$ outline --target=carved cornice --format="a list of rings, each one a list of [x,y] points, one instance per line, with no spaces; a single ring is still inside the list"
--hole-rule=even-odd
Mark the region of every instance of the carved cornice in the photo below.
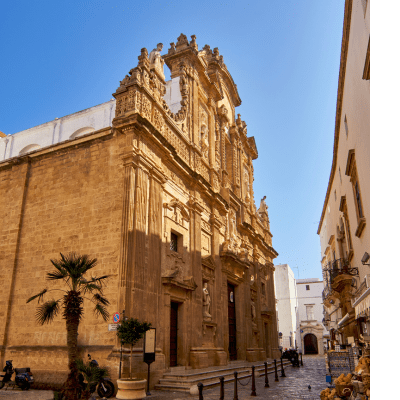
[[[163,285],[172,287],[182,290],[180,291],[188,292],[193,291],[198,287],[196,283],[194,282],[193,278],[187,280],[183,282],[176,280],[175,277],[162,277],[161,280]]]

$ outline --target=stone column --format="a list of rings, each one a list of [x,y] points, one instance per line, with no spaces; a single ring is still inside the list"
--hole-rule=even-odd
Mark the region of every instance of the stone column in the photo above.
[[[126,310],[128,313],[128,306],[132,275],[131,277],[134,252],[134,244],[133,240],[134,232],[135,181],[136,167],[132,153],[123,156],[124,174],[123,204],[122,215],[121,240],[119,277],[118,288],[119,295],[118,298],[118,310]]]
[[[135,317],[143,320],[146,318],[148,305],[146,304],[144,294],[146,286],[146,278],[145,274],[148,264],[148,248],[149,244],[146,230],[147,226],[148,194],[148,185],[149,181],[148,172],[142,165],[138,165],[136,172],[136,184],[134,220],[135,224],[134,241],[135,252],[134,257],[134,262],[132,274],[133,287],[132,296],[132,310],[128,317]]]
[[[214,214],[212,214],[210,219],[212,236],[211,254],[216,265],[215,273],[214,298],[215,305],[213,311],[216,315],[213,315],[213,321],[217,323],[217,336],[215,344],[218,349],[224,349],[216,351],[216,365],[226,365],[228,360],[228,354],[224,346],[226,326],[224,322],[228,320],[226,303],[227,293],[227,284],[226,277],[222,272],[222,268],[219,253],[220,228],[222,227],[222,223],[217,220]]]
[[[192,300],[189,306],[187,323],[190,328],[188,331],[189,338],[188,343],[190,348],[199,348],[202,344],[202,333],[203,311],[203,294],[202,275],[201,252],[201,213],[203,208],[192,195],[189,201],[190,221],[190,232],[191,274],[197,287],[192,294]],[[196,353],[191,352],[190,359],[195,365],[199,362],[196,359]]]
[[[148,235],[149,241],[148,266],[146,272],[146,282],[147,288],[146,292],[147,298],[147,302],[149,306],[148,313],[148,319],[157,330],[157,345],[161,347],[163,333],[161,330],[161,315],[164,311],[162,298],[161,267],[162,228],[162,220],[163,210],[162,203],[164,178],[156,171],[152,170],[150,174],[149,201]]]

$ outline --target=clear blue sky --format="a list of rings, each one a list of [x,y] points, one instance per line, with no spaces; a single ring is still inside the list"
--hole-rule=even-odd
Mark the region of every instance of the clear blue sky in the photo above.
[[[344,7],[344,0],[287,0],[195,2],[189,1],[37,1],[15,1],[3,3],[0,29],[1,47],[0,76],[0,131],[11,134],[110,100],[120,81],[136,63],[142,46],[150,51],[160,42],[164,43],[164,53],[180,34],[195,35],[200,49],[206,44],[218,48],[237,86],[243,104],[236,109],[248,126],[248,136],[255,136],[260,158],[254,162],[255,172],[254,187],[257,207],[262,196],[266,195],[273,237],[273,245],[279,254],[274,264],[288,263],[298,278],[321,278],[319,237],[316,233],[326,192],[332,160],[336,103]]]

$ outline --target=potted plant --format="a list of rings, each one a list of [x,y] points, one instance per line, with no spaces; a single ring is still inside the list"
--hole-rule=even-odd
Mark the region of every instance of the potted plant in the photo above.
[[[136,343],[143,337],[145,332],[151,328],[151,324],[146,322],[141,322],[135,318],[129,318],[123,320],[117,328],[117,337],[120,339],[122,344],[130,344],[130,378],[121,379],[117,380],[118,386],[118,391],[116,397],[118,399],[141,399],[146,397],[145,386],[146,388],[146,379],[132,378],[133,348]]]

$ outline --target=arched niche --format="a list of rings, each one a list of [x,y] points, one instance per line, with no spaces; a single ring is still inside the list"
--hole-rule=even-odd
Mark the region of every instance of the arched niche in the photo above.
[[[95,131],[96,130],[92,127],[84,127],[77,130],[71,135],[70,135],[69,139],[72,140],[76,138],[84,135]]]
[[[41,146],[37,144],[32,144],[25,146],[19,153],[19,155],[21,155],[37,150],[41,148]]]

